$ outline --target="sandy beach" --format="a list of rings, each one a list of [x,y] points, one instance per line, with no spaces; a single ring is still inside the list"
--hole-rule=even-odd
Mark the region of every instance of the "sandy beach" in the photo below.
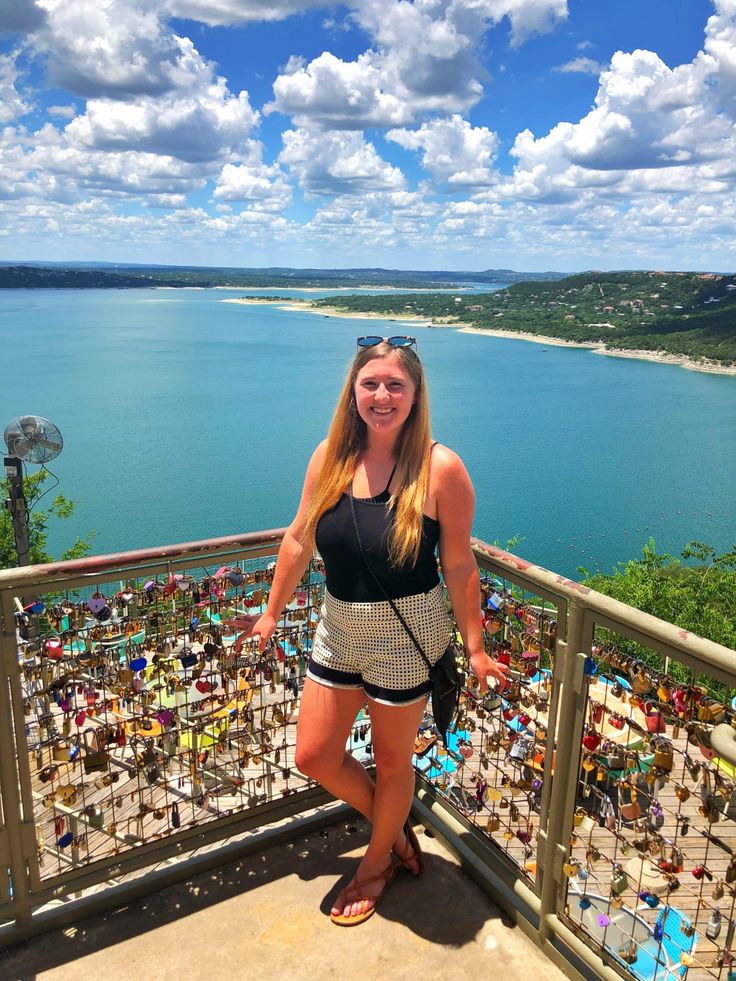
[[[640,350],[611,350],[603,348],[596,348],[593,353],[614,357],[653,361],[659,363],[680,366],[689,370],[713,374],[736,376],[736,366],[726,366],[708,360],[696,361],[683,356]]]
[[[462,326],[461,332],[490,335],[496,337],[508,337],[551,346],[586,348],[592,353],[613,357],[651,361],[657,363],[679,366],[691,370],[714,374],[736,376],[736,366],[726,366],[708,360],[696,361],[685,356],[645,350],[631,349],[615,350],[594,342],[576,342],[537,334]]]
[[[306,293],[339,292],[353,293],[357,290],[369,290],[377,292],[389,292],[414,293],[437,292],[437,288],[427,287],[416,287],[363,284],[352,286],[329,287],[325,286],[311,287],[297,287],[282,283],[257,287],[250,287],[216,286],[211,288],[224,290],[243,289],[258,291],[286,289]],[[464,286],[453,287],[453,291],[467,291],[470,287]],[[179,287],[157,287],[174,289]],[[194,288],[204,288],[202,287],[190,287]]]
[[[495,329],[486,329],[457,324],[461,332],[492,336],[499,338],[509,338],[523,340],[548,346],[554,346],[584,348],[596,350],[601,346],[593,342],[577,342],[525,332],[517,332]]]
[[[219,302],[224,302],[248,305],[255,304],[270,304],[275,302],[279,309],[295,312],[303,312],[312,314],[317,316],[330,317],[334,316],[343,319],[354,319],[358,320],[371,319],[376,319],[392,321],[412,321],[424,326],[433,326],[432,322],[428,318],[410,314],[400,314],[389,316],[383,314],[368,312],[356,313],[342,310],[336,307],[326,306],[316,307],[305,301],[280,302],[261,298],[228,298]]]
[[[736,366],[726,366],[707,360],[697,361],[684,356],[644,350],[613,350],[594,342],[579,342],[525,332],[478,328],[459,321],[439,322],[414,314],[395,314],[391,316],[370,312],[349,312],[330,306],[315,307],[311,303],[295,301],[291,303],[277,303],[281,309],[297,312],[304,312],[327,317],[335,316],[344,319],[366,320],[373,319],[400,322],[413,322],[421,326],[450,328],[465,333],[484,335],[496,338],[511,338],[549,346],[553,346],[588,349],[591,353],[614,357],[651,361],[657,363],[682,367],[688,370],[736,377]],[[221,302],[248,304],[273,303],[265,298],[227,298]]]

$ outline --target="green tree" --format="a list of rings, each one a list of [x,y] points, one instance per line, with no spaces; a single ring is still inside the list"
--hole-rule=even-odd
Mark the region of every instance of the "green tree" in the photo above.
[[[36,474],[26,477],[24,481],[24,491],[29,512],[29,530],[30,560],[32,564],[52,562],[54,558],[47,549],[49,523],[52,518],[67,519],[73,514],[77,503],[61,494],[55,496],[45,511],[36,506],[45,494],[44,487],[50,475],[48,471],[42,470]],[[14,533],[10,513],[3,506],[0,512],[0,569],[13,568],[17,566],[17,557]],[[73,544],[61,554],[60,560],[80,558],[86,556],[91,550],[94,532],[90,532],[85,538],[76,538]],[[9,497],[9,485],[6,479],[0,481],[0,491],[3,503]]]
[[[583,581],[589,587],[736,651],[736,547],[720,555],[709,545],[693,540],[681,551],[682,560],[667,553],[658,553],[653,540],[643,547],[642,558],[623,563],[610,575],[597,574],[585,577]],[[661,656],[613,634],[606,635],[622,649],[626,650],[660,670],[664,661]],[[690,680],[692,674],[684,666],[672,662],[670,673],[680,681]],[[712,692],[731,699],[724,687],[704,677],[695,682],[705,684]]]

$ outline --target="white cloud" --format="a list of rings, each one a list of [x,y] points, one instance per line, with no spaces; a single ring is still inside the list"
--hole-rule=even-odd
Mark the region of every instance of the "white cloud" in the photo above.
[[[41,26],[45,19],[45,11],[33,0],[0,0],[0,36],[4,35],[29,32],[35,30]]]
[[[391,130],[386,134],[387,138],[409,149],[423,151],[423,166],[435,179],[456,187],[486,186],[495,183],[498,178],[492,167],[498,150],[499,143],[497,135],[485,127],[474,127],[456,113],[451,118],[437,119],[424,124],[417,130]]]
[[[158,3],[145,0],[100,0],[93,5],[86,0],[40,0],[49,15],[46,24],[35,36],[36,49],[47,56],[50,76],[57,86],[86,97],[124,98],[141,94],[157,94],[173,89],[199,68],[191,62],[191,43],[183,45],[178,37],[163,27]]]
[[[378,190],[402,190],[406,181],[400,170],[382,159],[373,145],[356,132],[333,131],[326,132],[297,129],[286,131],[283,135],[284,147],[279,157],[279,162],[286,165],[308,195],[334,195],[339,194],[356,195]]]
[[[255,141],[249,141],[246,152],[241,155],[247,158],[243,163],[224,165],[216,183],[213,197],[220,201],[238,201],[250,203],[256,210],[275,212],[284,210],[291,204],[292,190],[281,168],[277,165],[265,165],[261,157],[262,146]]]
[[[231,25],[257,21],[271,21],[280,20],[312,8],[324,8],[336,5],[339,0],[260,0],[166,0],[166,7],[173,16],[192,19],[213,26]]]
[[[192,163],[212,161],[214,166],[236,161],[238,151],[248,138],[259,117],[250,104],[247,92],[231,93],[224,78],[215,75],[212,65],[205,61],[189,38],[176,36],[163,22],[161,3],[150,0],[100,0],[93,5],[87,0],[41,0],[48,14],[47,22],[35,37],[36,48],[47,57],[51,81],[87,98],[86,110],[72,120],[65,131],[70,148],[78,150],[155,154]]]
[[[7,123],[23,115],[31,110],[31,106],[17,90],[16,83],[20,73],[17,67],[14,54],[6,55],[0,54],[0,123]]]
[[[70,142],[80,146],[110,151],[119,150],[137,150],[168,155],[190,162],[218,160],[232,156],[249,135],[258,118],[251,106],[246,91],[236,96],[229,94],[223,77],[190,89],[180,89],[157,97],[143,96],[133,102],[98,99],[88,101],[86,112],[72,121],[66,131]]]
[[[277,109],[294,117],[298,122],[308,120],[312,125],[316,123],[332,129],[378,127],[400,125],[412,119],[412,111],[406,100],[384,89],[385,80],[382,58],[370,52],[362,55],[354,62],[345,62],[329,52],[324,52],[305,67],[293,61],[274,83],[274,102],[264,108],[267,112]]]
[[[164,205],[176,195],[184,195],[201,189],[206,185],[208,174],[207,165],[187,163],[172,157],[135,151],[115,152],[90,151],[70,145],[64,134],[49,123],[31,135],[21,129],[5,128],[0,139],[0,197],[31,200],[35,203],[50,201],[71,203],[103,198],[134,198],[148,204]]]
[[[736,151],[736,126],[731,91],[736,54],[736,0],[718,0],[716,15],[708,20],[704,49],[689,63],[670,68],[652,51],[615,52],[608,70],[602,72],[593,110],[576,123],[560,122],[546,136],[536,137],[527,129],[518,134],[511,152],[519,160],[512,177],[494,192],[500,197],[545,200],[569,199],[591,187],[607,188],[609,194],[650,193],[672,194],[696,187],[709,194],[733,189],[733,162]]]
[[[484,70],[478,60],[479,45],[487,29],[507,16],[511,22],[513,43],[519,43],[529,34],[548,29],[568,12],[566,0],[414,0],[352,0],[353,18],[373,40],[373,46],[349,63],[326,51],[306,65],[293,66],[274,81],[274,100],[265,110],[290,114],[298,125],[320,125],[329,129],[402,126],[430,112],[463,112],[482,98]]]
[[[512,44],[519,45],[531,35],[543,33],[553,30],[557,22],[565,19],[568,15],[567,0],[481,0],[472,6],[479,6],[487,11],[487,16],[494,21],[499,21],[504,17],[508,17],[512,27]]]
[[[604,67],[601,63],[588,57],[578,57],[570,61],[553,69],[557,73],[572,73],[589,74],[595,76],[599,75]]]
[[[75,117],[77,113],[77,108],[71,104],[66,105],[55,105],[49,106],[47,110],[48,114],[55,117],[71,119]]]
[[[706,56],[712,59],[717,67],[719,83],[719,94],[721,98],[731,102],[730,109],[733,118],[734,112],[734,100],[736,100],[736,0],[714,0],[716,12],[708,21],[706,27],[706,38],[704,48]]]

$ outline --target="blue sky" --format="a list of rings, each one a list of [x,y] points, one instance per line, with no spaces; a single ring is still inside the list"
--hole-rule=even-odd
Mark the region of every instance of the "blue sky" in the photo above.
[[[95,260],[255,266],[385,266],[402,268],[560,270],[635,268],[733,270],[736,208],[736,0],[366,0],[340,4],[294,0],[0,0],[0,259]]]

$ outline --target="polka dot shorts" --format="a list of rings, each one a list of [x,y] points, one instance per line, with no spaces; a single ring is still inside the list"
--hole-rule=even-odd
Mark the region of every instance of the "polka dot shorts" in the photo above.
[[[337,599],[326,591],[320,619],[315,635],[307,675],[319,684],[346,689],[363,689],[371,699],[384,704],[407,705],[425,698],[431,689],[427,667],[388,601],[364,602],[348,602]],[[429,661],[434,664],[441,656],[451,640],[453,629],[452,622],[444,603],[442,586],[437,585],[427,592],[398,598],[393,601],[408,623]]]

